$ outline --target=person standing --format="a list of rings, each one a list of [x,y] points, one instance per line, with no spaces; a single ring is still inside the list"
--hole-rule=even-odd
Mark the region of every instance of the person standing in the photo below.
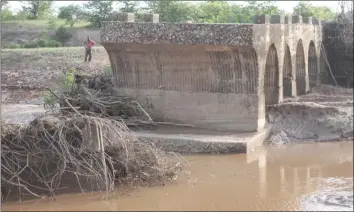
[[[91,48],[95,45],[95,42],[92,40],[91,40],[89,36],[88,36],[86,41],[84,41],[85,53],[85,62],[87,62],[87,58],[88,56],[88,61],[90,62],[92,58]]]

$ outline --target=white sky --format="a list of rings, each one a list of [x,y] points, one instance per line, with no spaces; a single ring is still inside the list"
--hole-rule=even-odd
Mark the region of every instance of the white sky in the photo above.
[[[331,8],[334,12],[339,11],[338,5],[338,1],[310,1],[313,5],[318,6],[327,6]],[[300,1],[277,1],[276,3],[279,7],[281,9],[287,12],[292,12],[292,8]],[[56,8],[67,5],[68,4],[82,4],[88,1],[55,1],[53,5],[55,9]],[[10,9],[16,12],[20,10],[21,8],[21,4],[23,4],[19,1],[10,1],[9,3]],[[237,1],[233,2],[231,3],[244,3],[244,1]]]

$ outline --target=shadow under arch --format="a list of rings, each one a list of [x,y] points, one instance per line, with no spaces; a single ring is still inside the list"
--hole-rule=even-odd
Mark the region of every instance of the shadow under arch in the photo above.
[[[279,102],[279,71],[278,58],[277,51],[274,44],[273,44],[269,47],[266,59],[266,64],[264,76],[264,88],[265,104],[267,105],[274,104],[278,104]]]
[[[297,95],[301,95],[306,93],[306,77],[305,60],[303,44],[301,38],[298,42],[296,50],[296,85]]]
[[[315,45],[313,41],[311,41],[309,45],[308,60],[308,66],[309,78],[310,88],[316,86],[317,82],[318,70],[317,57]]]
[[[292,67],[291,58],[290,49],[288,45],[286,45],[284,57],[283,70],[283,96],[286,97],[291,97],[292,95],[292,81],[293,77],[292,72]]]

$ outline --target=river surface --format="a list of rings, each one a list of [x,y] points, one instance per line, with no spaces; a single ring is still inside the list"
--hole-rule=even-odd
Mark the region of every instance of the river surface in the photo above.
[[[11,202],[3,204],[3,210],[20,210],[24,211],[33,210],[79,210],[83,211],[98,210],[239,210],[325,210],[329,211],[338,210],[353,211],[353,142],[333,142],[331,143],[312,143],[294,144],[278,147],[263,147],[252,153],[233,155],[209,155],[185,156],[189,163],[189,172],[180,176],[177,183],[163,187],[135,188],[136,189],[121,188],[117,195],[113,195],[107,200],[103,200],[100,194],[94,193],[57,196],[55,201],[48,199],[25,201],[21,203]]]

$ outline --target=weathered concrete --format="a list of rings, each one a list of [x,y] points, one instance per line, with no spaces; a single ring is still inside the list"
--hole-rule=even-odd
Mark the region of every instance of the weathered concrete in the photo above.
[[[192,124],[199,128],[227,131],[244,132],[254,131],[262,132],[265,125],[265,105],[281,103],[283,99],[283,83],[287,89],[285,93],[288,97],[308,92],[310,88],[309,71],[311,75],[311,85],[319,84],[319,56],[321,40],[321,24],[315,19],[310,17],[303,20],[301,16],[276,16],[256,16],[253,24],[217,24],[165,23],[151,23],[119,22],[104,22],[101,33],[101,42],[109,54],[118,92],[137,98],[153,114],[154,118]]]
[[[195,130],[178,128],[168,129],[160,129],[156,131],[151,131],[135,132],[135,135],[139,138],[155,144],[159,148],[165,151],[176,152],[186,154],[209,153],[215,154],[228,153],[248,153],[254,151],[258,147],[262,145],[264,140],[269,136],[270,129],[266,129],[261,132],[251,133],[239,133],[235,134],[229,133],[217,133],[209,131],[193,129]]]

